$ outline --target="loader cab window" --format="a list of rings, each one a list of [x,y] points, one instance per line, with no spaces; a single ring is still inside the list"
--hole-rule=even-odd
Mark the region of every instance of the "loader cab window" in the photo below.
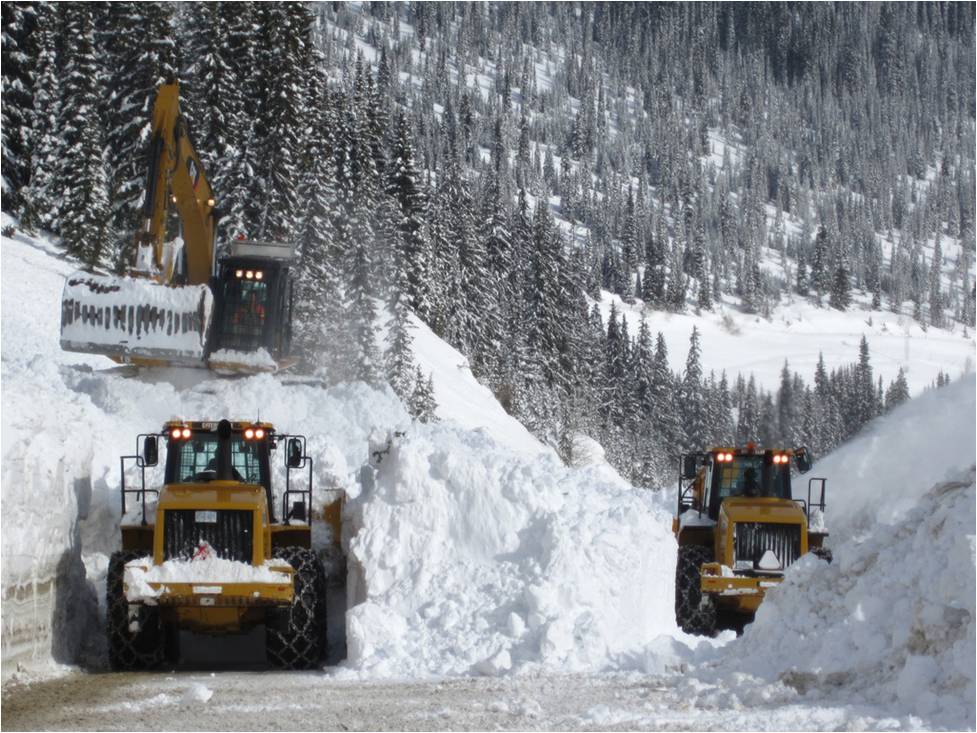
[[[737,454],[732,462],[715,462],[712,468],[712,488],[710,500],[710,515],[717,515],[721,501],[730,497],[769,497],[791,499],[789,469],[787,464],[776,465],[771,462],[769,456],[761,455],[742,456]]]
[[[217,453],[218,439],[216,433],[197,431],[188,440],[171,440],[167,457],[166,483],[208,482],[217,478]],[[261,441],[245,441],[240,434],[233,434],[230,440],[232,473],[234,480],[252,484],[269,486],[267,452],[265,444]]]
[[[223,296],[222,311],[221,347],[238,351],[253,351],[265,344],[264,334],[270,311],[270,294],[269,283],[263,271],[246,270],[250,273],[261,272],[262,279],[237,277],[235,270],[231,270],[225,280]]]

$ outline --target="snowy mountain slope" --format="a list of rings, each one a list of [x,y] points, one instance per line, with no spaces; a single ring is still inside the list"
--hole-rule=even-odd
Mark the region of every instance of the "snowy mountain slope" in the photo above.
[[[627,304],[618,296],[603,291],[600,307],[606,323],[612,303],[627,319],[630,334],[635,335],[643,317],[653,333],[661,331],[669,348],[669,361],[672,369],[681,373],[684,369],[691,331],[695,326],[701,334],[702,352],[701,357],[704,370],[726,371],[728,377],[753,374],[759,386],[771,391],[777,390],[785,360],[792,370],[807,378],[812,378],[821,353],[829,369],[857,361],[860,338],[865,335],[869,345],[874,373],[888,385],[902,367],[913,396],[934,383],[940,370],[954,378],[973,370],[977,361],[974,334],[956,323],[948,329],[929,327],[925,330],[909,316],[854,307],[845,313],[828,307],[819,308],[803,298],[774,307],[769,319],[743,312],[728,298],[711,312],[673,313],[646,309],[641,303]]]
[[[413,345],[416,360],[423,373],[433,375],[438,417],[467,429],[484,431],[496,441],[512,450],[530,455],[551,452],[549,448],[543,445],[515,418],[507,414],[488,388],[478,382],[472,374],[466,357],[435,335],[427,325],[415,316],[411,316]]]

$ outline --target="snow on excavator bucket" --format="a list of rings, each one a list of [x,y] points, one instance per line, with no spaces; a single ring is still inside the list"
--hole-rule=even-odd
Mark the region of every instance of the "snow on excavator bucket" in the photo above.
[[[66,351],[101,354],[123,363],[160,363],[184,366],[203,366],[214,301],[213,294],[206,285],[166,286],[149,279],[100,276],[78,271],[67,278],[62,297],[61,346]]]

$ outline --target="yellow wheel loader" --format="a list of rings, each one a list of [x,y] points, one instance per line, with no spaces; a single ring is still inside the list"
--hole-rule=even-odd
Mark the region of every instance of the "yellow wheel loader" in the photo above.
[[[804,474],[813,467],[807,449],[760,449],[751,444],[740,448],[719,447],[682,456],[677,513],[672,524],[679,545],[675,584],[676,623],[687,633],[713,635],[719,626],[737,627],[752,619],[767,589],[781,583],[785,569],[808,551],[831,561],[830,551],[822,546],[826,535],[821,522],[812,523],[812,511],[823,517],[826,482],[822,477],[808,480],[806,500],[794,496],[791,477],[791,464]],[[818,496],[812,502],[812,491]]]
[[[295,248],[289,243],[236,240],[215,248],[217,213],[215,195],[189,137],[188,124],[180,112],[178,83],[174,82],[160,86],[154,108],[148,156],[149,164],[142,212],[143,224],[135,239],[135,260],[126,276],[116,277],[79,271],[68,277],[62,297],[61,347],[68,351],[106,355],[119,363],[207,367],[223,373],[251,373],[280,370],[296,363],[290,356],[293,271],[297,258]],[[180,224],[180,233],[167,242],[167,216],[175,211]]]
[[[267,661],[273,666],[292,669],[315,668],[326,653],[326,592],[329,579],[311,543],[312,459],[305,452],[306,439],[300,435],[278,434],[270,423],[220,420],[165,423],[162,433],[140,435],[141,454],[121,457],[122,549],[112,555],[108,569],[106,590],[109,661],[114,669],[148,669],[178,658],[180,630],[208,634],[238,633],[264,625]],[[284,443],[286,483],[277,506],[272,484],[272,453]],[[162,488],[146,486],[146,469],[159,464],[159,442],[166,441]],[[338,499],[322,512],[330,521],[334,545],[339,543],[342,499]],[[134,463],[139,472],[139,486],[126,486],[126,468]],[[301,473],[305,481],[293,483],[292,473]]]

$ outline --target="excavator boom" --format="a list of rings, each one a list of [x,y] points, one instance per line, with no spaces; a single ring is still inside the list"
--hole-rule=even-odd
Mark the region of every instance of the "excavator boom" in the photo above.
[[[214,273],[214,249],[216,218],[214,214],[215,198],[203,167],[190,141],[185,119],[180,113],[178,84],[174,82],[160,87],[154,108],[146,191],[143,207],[143,228],[137,235],[137,245],[142,248],[151,247],[153,264],[159,283],[173,283],[177,275],[174,271],[175,259],[167,257],[164,245],[166,217],[171,202],[181,218],[186,259],[185,281],[190,284],[207,284]],[[145,262],[146,253],[142,252],[137,261]]]

